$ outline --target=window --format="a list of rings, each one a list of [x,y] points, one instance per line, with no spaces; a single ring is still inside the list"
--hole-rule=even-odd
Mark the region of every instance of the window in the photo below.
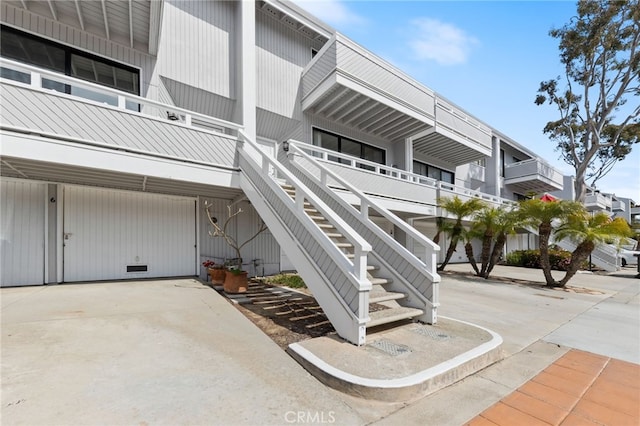
[[[134,94],[139,96],[139,70],[102,58],[47,40],[3,26],[1,26],[2,36],[0,40],[0,55],[6,58],[54,71],[97,84]],[[77,95],[84,96],[78,91],[87,92],[87,90],[72,87],[64,84],[43,79],[43,87]],[[29,75],[2,68],[2,77],[8,78],[28,83]],[[96,96],[105,97],[94,92],[91,96],[86,96],[92,99]],[[95,99],[101,101],[105,99]]]
[[[433,166],[417,161],[413,161],[413,172],[420,175],[429,177],[434,179],[452,184],[456,183],[455,182],[455,175],[453,172],[449,171]]]
[[[338,135],[314,128],[313,131],[313,144],[320,147],[349,155],[355,157],[381,164],[386,164],[386,152],[382,149]],[[329,160],[344,163],[348,161],[337,157],[329,156]],[[358,167],[369,170],[373,170],[373,167],[362,164]]]
[[[501,172],[500,176],[503,177],[505,176],[505,154],[504,150],[501,149],[500,152],[500,158]]]

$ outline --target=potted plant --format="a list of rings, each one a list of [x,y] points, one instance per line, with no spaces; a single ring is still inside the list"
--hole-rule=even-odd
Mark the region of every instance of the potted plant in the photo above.
[[[206,260],[201,264],[206,268],[212,284],[221,285],[224,281],[226,273],[224,265],[220,264],[216,264],[213,260]]]
[[[242,260],[241,249],[250,242],[254,240],[258,235],[267,229],[266,225],[262,223],[257,232],[245,241],[241,243],[231,236],[228,230],[228,226],[233,219],[244,211],[240,208],[234,211],[233,210],[234,203],[227,205],[227,217],[222,226],[218,223],[217,217],[214,217],[211,212],[212,204],[205,202],[205,210],[208,220],[211,225],[213,230],[208,232],[211,237],[222,237],[227,243],[236,253],[236,258],[228,262],[223,287],[225,292],[230,293],[242,293],[247,291],[248,287],[248,273],[242,270]]]

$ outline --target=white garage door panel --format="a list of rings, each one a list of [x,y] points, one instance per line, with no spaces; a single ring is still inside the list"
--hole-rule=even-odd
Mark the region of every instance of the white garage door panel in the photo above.
[[[195,259],[196,255],[195,206],[193,199],[111,190],[100,190],[92,188],[66,187],[65,193],[64,232],[64,281],[81,281],[189,275],[196,274]],[[147,266],[147,272],[127,272],[127,266]]]
[[[45,200],[45,184],[28,182],[6,181],[2,180],[1,184],[0,199],[0,238],[1,242],[0,253],[1,258],[0,269],[0,286],[14,286],[40,284],[44,283]]]

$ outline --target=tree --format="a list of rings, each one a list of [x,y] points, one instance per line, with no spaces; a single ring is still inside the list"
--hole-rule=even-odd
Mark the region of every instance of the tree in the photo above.
[[[232,220],[244,211],[240,208],[234,210],[233,206],[235,203],[227,205],[227,217],[221,226],[219,223],[218,218],[213,216],[211,212],[212,204],[205,201],[205,205],[204,208],[209,222],[213,229],[213,231],[209,231],[209,235],[212,237],[222,237],[226,242],[236,253],[236,265],[234,265],[237,270],[242,270],[243,259],[242,261],[241,249],[256,238],[263,232],[269,228],[262,221],[258,230],[250,237],[241,243],[234,238],[228,229],[228,227]]]
[[[640,102],[625,107],[629,96],[640,96],[640,8],[637,0],[579,0],[577,10],[577,16],[562,28],[549,31],[552,37],[559,39],[560,59],[565,68],[566,89],[560,88],[561,78],[541,82],[535,102],[538,106],[547,103],[557,106],[560,118],[547,124],[543,130],[557,146],[564,161],[575,169],[575,201],[584,201],[588,179],[591,186],[610,171],[615,163],[624,159],[631,151],[632,145],[640,141]],[[614,121],[623,108],[625,112],[619,120]]]
[[[620,218],[616,218],[612,220],[603,212],[593,215],[583,213],[570,216],[567,221],[560,225],[556,231],[555,235],[558,240],[569,238],[578,244],[572,253],[570,263],[563,279],[557,283],[559,287],[564,287],[567,283],[577,272],[598,244],[603,244],[615,238],[628,236],[632,234],[631,229],[624,219]]]
[[[441,208],[454,216],[454,223],[449,232],[451,239],[445,258],[442,264],[438,267],[438,271],[443,271],[453,255],[453,254],[460,239],[463,236],[464,228],[462,223],[464,218],[471,217],[485,206],[485,204],[482,200],[475,198],[471,198],[467,201],[463,201],[457,196],[450,198],[443,198],[438,200]]]
[[[538,233],[538,242],[540,253],[540,262],[547,285],[555,287],[556,283],[551,273],[551,265],[549,259],[549,240],[552,234],[554,223],[562,223],[572,216],[582,214],[585,212],[584,206],[579,202],[563,200],[549,201],[543,201],[539,199],[528,199],[520,202],[517,215],[520,222],[525,226],[530,226],[536,228]]]
[[[481,268],[479,269],[472,263],[477,276],[488,279],[492,270],[501,258],[508,235],[514,232],[519,220],[519,216],[517,210],[506,206],[498,207],[486,207],[477,214],[469,232],[467,234],[472,238],[476,238],[482,240],[481,259]],[[467,256],[470,262],[475,262],[472,249],[473,248],[465,246],[467,252]]]

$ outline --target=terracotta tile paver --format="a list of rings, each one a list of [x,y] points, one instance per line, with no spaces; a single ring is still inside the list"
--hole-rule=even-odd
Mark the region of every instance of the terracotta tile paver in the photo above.
[[[609,358],[573,349],[514,392],[483,412],[467,424],[473,426],[496,425],[500,426],[521,425],[537,425],[588,426],[592,425],[619,426],[640,426],[640,365]]]

